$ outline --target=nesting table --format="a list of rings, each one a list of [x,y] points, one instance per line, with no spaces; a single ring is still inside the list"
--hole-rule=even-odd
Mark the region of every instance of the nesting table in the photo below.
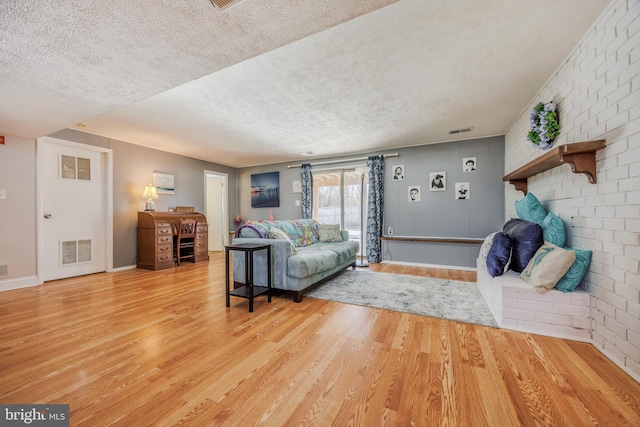
[[[226,293],[226,307],[230,307],[230,296],[245,298],[249,300],[249,312],[253,312],[253,302],[254,298],[260,295],[267,294],[268,302],[271,303],[272,276],[271,245],[266,244],[246,243],[225,246],[225,271]],[[232,275],[229,270],[229,259],[231,251],[237,251],[244,252],[245,260],[245,285],[230,290],[230,280]],[[254,253],[261,250],[267,250],[267,286],[254,286]]]

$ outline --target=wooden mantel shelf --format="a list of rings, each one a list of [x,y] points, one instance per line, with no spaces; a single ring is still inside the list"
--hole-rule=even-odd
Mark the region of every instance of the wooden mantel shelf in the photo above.
[[[503,177],[503,181],[507,181],[515,186],[517,190],[527,193],[528,178],[566,163],[570,164],[573,172],[585,174],[588,178],[590,183],[597,183],[596,171],[595,152],[604,148],[606,144],[604,140],[596,140],[562,145],[554,148],[532,161],[507,175]]]

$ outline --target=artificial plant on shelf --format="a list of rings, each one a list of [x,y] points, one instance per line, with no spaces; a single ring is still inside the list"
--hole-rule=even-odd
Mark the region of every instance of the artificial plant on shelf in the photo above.
[[[551,147],[555,139],[560,134],[560,127],[558,122],[557,105],[552,102],[545,103],[539,102],[532,110],[530,118],[531,130],[528,132],[527,139],[533,143],[539,149],[545,150]]]

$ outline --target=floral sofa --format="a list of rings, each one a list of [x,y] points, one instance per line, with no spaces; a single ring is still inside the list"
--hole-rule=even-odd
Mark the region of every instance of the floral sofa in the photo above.
[[[263,221],[250,221],[238,228],[232,243],[266,243],[271,245],[273,287],[291,294],[295,302],[301,302],[304,291],[350,266],[354,268],[359,246],[358,242],[348,240],[348,231],[340,230],[339,226],[320,224],[314,219],[297,219],[293,220]],[[266,251],[255,252],[254,267],[254,285],[267,286],[267,272]],[[245,256],[239,252],[233,252],[233,277],[236,284],[245,284]]]

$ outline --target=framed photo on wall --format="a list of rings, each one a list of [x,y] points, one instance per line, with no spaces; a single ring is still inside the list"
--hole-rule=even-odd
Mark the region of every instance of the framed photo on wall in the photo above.
[[[459,182],[455,183],[455,193],[454,195],[456,199],[460,200],[469,199],[470,197],[470,187],[469,182]]]
[[[463,172],[465,173],[472,172],[476,172],[477,168],[477,162],[476,157],[466,157],[468,158],[463,158]]]
[[[442,171],[438,172],[431,172],[429,175],[430,191],[446,191],[446,172]]]
[[[292,193],[296,194],[297,193],[301,193],[301,180],[293,180],[292,183]]]
[[[393,171],[393,180],[396,181],[400,180],[404,180],[404,174],[405,168],[404,170],[404,165],[395,165],[392,167]]]
[[[421,186],[409,186],[408,189],[408,201],[411,202],[420,202],[421,200]]]
[[[171,195],[175,194],[174,175],[153,172],[153,184],[156,188],[158,194],[164,194]]]
[[[279,172],[269,172],[271,173],[251,174],[251,208],[275,207],[279,207],[279,193],[280,189],[279,178]]]

